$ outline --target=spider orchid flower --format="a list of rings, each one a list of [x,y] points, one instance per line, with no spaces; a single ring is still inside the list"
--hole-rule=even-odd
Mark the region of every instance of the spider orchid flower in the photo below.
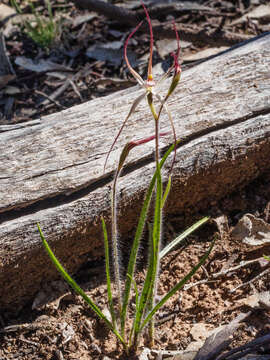
[[[128,59],[127,52],[128,43],[137,30],[139,29],[143,22],[142,20],[129,35],[126,40],[124,46],[124,58],[129,70],[135,79],[144,91],[144,93],[137,97],[134,101],[130,109],[128,114],[123,123],[110,148],[109,152],[107,154],[104,166],[104,172],[110,154],[122,131],[128,120],[137,107],[144,98],[147,98],[152,113],[157,123],[159,122],[160,115],[164,107],[168,115],[173,133],[175,145],[176,145],[176,136],[175,130],[171,114],[166,103],[166,102],[175,89],[180,79],[181,72],[181,68],[178,61],[180,52],[180,40],[174,21],[173,26],[175,31],[177,43],[177,52],[170,55],[174,58],[174,63],[162,77],[156,82],[153,77],[152,66],[153,49],[154,41],[151,20],[148,12],[142,0],[140,0],[145,12],[150,34],[150,44],[147,79],[143,80],[141,76],[133,69]],[[165,97],[162,99],[158,92],[158,88],[159,88],[172,71],[173,69],[174,71],[171,84]],[[155,111],[153,105],[153,98],[156,98],[160,104],[160,108],[158,114]],[[173,162],[175,162],[176,150],[176,146],[175,147],[175,152]],[[160,135],[156,134],[156,138]]]

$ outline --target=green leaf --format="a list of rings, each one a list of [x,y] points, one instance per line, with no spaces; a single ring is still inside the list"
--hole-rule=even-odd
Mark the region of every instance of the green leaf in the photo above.
[[[105,258],[106,277],[107,281],[107,286],[108,300],[111,317],[113,326],[116,327],[116,319],[113,304],[112,294],[111,285],[110,270],[109,251],[109,247],[107,231],[105,222],[103,218],[104,217],[101,218],[104,237]]]
[[[168,182],[163,196],[162,201],[161,207],[163,208],[165,204],[167,198],[171,188],[171,176],[169,176]]]
[[[61,264],[54,254],[49,245],[45,239],[39,224],[37,224],[41,239],[46,250],[53,263],[61,275],[74,290],[81,296],[94,312],[98,315],[100,319],[102,319],[113,332],[122,343],[126,348],[126,344],[124,340],[107,317],[103,314],[99,307],[92,301],[80,287],[71,277],[66,271]]]
[[[156,174],[157,174],[156,198],[155,203],[155,211],[153,229],[152,244],[150,257],[150,261],[140,300],[138,308],[136,309],[136,313],[134,321],[134,342],[135,346],[137,345],[139,334],[142,330],[141,326],[141,322],[145,312],[149,298],[153,292],[154,287],[155,289],[155,284],[158,267],[159,257],[159,246],[161,230],[161,213],[162,191],[162,184],[160,168],[160,164],[157,164]]]
[[[148,188],[140,215],[135,235],[130,254],[125,285],[125,288],[123,296],[123,302],[121,316],[121,330],[123,335],[124,330],[127,311],[127,308],[129,301],[131,285],[131,279],[133,278],[138,249],[141,237],[143,232],[150,203],[152,196],[153,191],[156,181],[157,172],[155,172]],[[169,148],[164,155],[160,163],[160,168],[162,168],[164,164],[168,157],[174,149],[175,145],[176,144],[172,144]]]
[[[22,14],[22,11],[16,0],[11,0],[11,6],[15,9],[18,14]]]
[[[200,220],[187,229],[180,235],[165,247],[160,253],[160,258],[164,257],[167,253],[171,251],[174,247],[178,245],[188,236],[192,233],[198,228],[202,225],[206,223],[209,219],[211,217],[205,217]]]
[[[162,298],[160,302],[156,304],[156,305],[153,309],[147,316],[142,324],[140,328],[140,332],[143,329],[152,318],[159,309],[179,290],[184,286],[186,282],[190,280],[190,279],[204,263],[206,261],[212,250],[215,242],[214,238],[211,245],[205,254],[196,266],[172,289]]]

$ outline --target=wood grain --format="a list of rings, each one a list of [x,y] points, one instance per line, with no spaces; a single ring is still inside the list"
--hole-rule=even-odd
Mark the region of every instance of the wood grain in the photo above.
[[[0,305],[4,308],[17,306],[31,299],[42,283],[56,277],[56,271],[50,263],[41,245],[36,226],[39,222],[48,241],[52,244],[58,256],[70,271],[75,271],[87,258],[97,256],[102,252],[102,235],[100,223],[101,213],[110,223],[110,183],[121,150],[128,140],[141,138],[154,134],[154,124],[145,101],[141,103],[123,132],[110,157],[105,174],[103,168],[106,154],[132,103],[139,94],[138,88],[134,87],[103,98],[96,99],[61,112],[27,123],[0,127]],[[182,141],[177,151],[177,161],[174,169],[172,190],[166,206],[167,214],[181,212],[191,209],[205,209],[214,201],[249,182],[270,167],[270,83],[269,79],[270,35],[266,35],[236,47],[183,73],[181,83],[168,103],[174,119],[177,136]],[[154,170],[153,154],[154,144],[149,143],[132,151],[124,176],[120,179],[119,214],[119,224],[123,238],[134,227],[144,192]],[[170,136],[162,141],[162,152],[174,141]],[[166,131],[170,127],[165,114],[162,119],[162,129]],[[166,92],[170,79],[165,84],[161,94]],[[164,179],[170,167],[169,162],[164,171]]]

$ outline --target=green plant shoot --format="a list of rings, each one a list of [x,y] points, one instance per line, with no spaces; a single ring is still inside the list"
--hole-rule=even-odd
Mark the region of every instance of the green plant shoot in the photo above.
[[[154,135],[127,143],[121,152],[112,187],[112,211],[111,215],[112,229],[112,240],[110,244],[104,219],[102,217],[102,226],[104,238],[105,254],[105,267],[107,283],[108,303],[110,314],[110,319],[105,316],[100,308],[84,292],[75,281],[71,278],[55,256],[45,239],[38,224],[38,227],[43,244],[48,254],[59,272],[69,284],[86,302],[90,307],[105,323],[113,332],[118,340],[122,343],[126,353],[135,352],[139,346],[141,337],[145,329],[149,326],[149,343],[154,345],[155,314],[172,296],[184,286],[207,259],[214,245],[214,241],[205,254],[189,273],[184,276],[161,300],[156,301],[156,295],[158,284],[160,259],[166,255],[196,229],[207,222],[209,218],[205,217],[196,223],[179,236],[162,250],[160,249],[162,230],[163,209],[172,185],[172,171],[176,158],[176,151],[179,144],[177,140],[172,117],[166,102],[173,93],[180,80],[181,70],[179,63],[180,43],[175,24],[173,26],[175,30],[178,47],[176,53],[173,53],[173,65],[158,83],[154,81],[152,70],[153,36],[151,21],[146,6],[141,2],[145,12],[150,34],[150,50],[147,80],[143,80],[139,74],[131,67],[127,55],[127,47],[130,39],[142,24],[141,22],[131,33],[126,40],[124,48],[124,58],[131,73],[145,92],[135,99],[130,110],[112,144],[105,160],[104,170],[110,154],[124,127],[140,102],[145,98],[147,102],[154,120]],[[119,260],[119,255],[117,219],[117,185],[119,177],[131,150],[153,140],[155,141],[155,171],[145,195],[129,257],[126,273],[121,275]],[[135,275],[138,251],[149,213],[151,202],[154,196],[154,210],[153,223],[149,228],[148,263],[144,283],[141,290],[137,284]],[[160,137],[168,135],[168,132],[160,132],[160,118],[164,108],[167,114],[174,138],[174,142],[160,160],[159,145]],[[163,190],[162,172],[163,166],[172,152],[174,153],[166,187]],[[157,90],[173,70],[173,76],[166,96],[162,98]],[[129,309],[132,291],[135,295],[135,311],[132,316],[133,323],[131,329],[127,329],[127,322],[131,313]],[[117,294],[114,294],[110,269],[110,249],[112,250],[114,282]],[[159,107],[156,111],[155,99]]]
[[[57,21],[54,17],[50,0],[45,0],[47,8],[48,16],[49,17],[45,17],[37,12],[34,6],[31,1],[29,2],[32,12],[34,16],[34,20],[32,21],[28,20],[24,20],[23,23],[24,30],[27,36],[31,38],[37,45],[47,50],[52,47],[56,40],[60,35],[60,21]],[[22,10],[18,4],[16,0],[11,0],[11,4],[18,14],[22,14]]]

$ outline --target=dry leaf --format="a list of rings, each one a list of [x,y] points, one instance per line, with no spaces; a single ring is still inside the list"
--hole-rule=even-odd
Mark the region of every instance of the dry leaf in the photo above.
[[[240,322],[246,318],[250,314],[244,314],[242,313],[235,318],[232,322],[227,325],[222,326],[216,329],[212,333],[212,335],[207,338],[204,344],[197,354],[195,360],[206,360],[214,358],[222,351],[227,348],[227,347],[232,340],[232,335],[239,325]]]
[[[244,15],[240,18],[232,22],[231,25],[234,25],[246,22],[248,20],[246,19],[251,19],[261,21],[259,22],[265,23],[269,22],[270,18],[270,5],[260,5]]]
[[[231,234],[232,239],[236,241],[240,241],[247,244],[251,245],[256,246],[262,245],[270,243],[270,225],[263,220],[258,218],[251,214],[245,214],[239,221],[232,231]]]
[[[71,71],[73,70],[69,67],[53,62],[49,60],[40,59],[40,60],[36,62],[29,58],[27,58],[23,56],[18,56],[15,60],[16,65],[20,66],[28,70],[35,72],[56,71]]]
[[[157,40],[156,43],[157,48],[159,53],[161,57],[165,57],[173,52],[177,50],[177,40],[175,39],[163,39],[161,40]],[[192,44],[189,42],[185,41],[181,41],[181,49],[183,49],[188,47]]]
[[[221,237],[223,238],[224,235],[229,233],[228,217],[226,215],[222,215],[213,219],[213,220],[216,224],[220,233]]]
[[[58,309],[60,302],[63,298],[65,298],[70,295],[68,284],[61,280],[58,281],[54,281],[48,284],[45,284],[41,290],[39,291],[34,300],[32,305],[32,309],[35,310],[41,310],[45,308],[50,308],[54,310]]]
[[[7,85],[9,86],[5,86],[7,87],[3,90],[4,94],[9,95],[15,95],[21,93],[21,91],[18,87],[14,86],[13,86]]]
[[[265,308],[268,310],[270,310],[270,292],[268,291],[263,291],[265,292],[257,293],[256,293],[240,301],[241,304],[246,305],[252,308]]]

